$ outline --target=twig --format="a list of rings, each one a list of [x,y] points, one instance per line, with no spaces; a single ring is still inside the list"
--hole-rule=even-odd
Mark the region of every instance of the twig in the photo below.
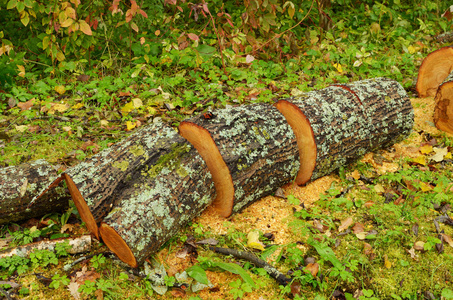
[[[253,49],[253,50],[247,53],[248,54],[257,51],[261,49],[266,45],[273,41],[273,40],[282,36],[282,35],[298,26],[305,20],[311,11],[312,8],[315,1],[316,0],[313,0],[311,4],[310,8],[305,16],[295,25],[291,27],[283,32],[279,34],[277,34],[272,38],[267,41],[259,47],[257,49]]]
[[[0,293],[1,293],[5,296],[7,300],[12,300],[12,299],[7,291],[2,289],[1,287],[0,289]]]
[[[254,254],[247,252],[229,248],[214,247],[210,247],[210,250],[215,251],[213,252],[220,253],[226,255],[231,255],[237,258],[243,259],[248,261],[255,265],[255,266],[260,268],[264,268],[269,275],[273,278],[281,285],[285,286],[290,283],[292,279],[287,277],[275,268],[263,260],[258,258]]]

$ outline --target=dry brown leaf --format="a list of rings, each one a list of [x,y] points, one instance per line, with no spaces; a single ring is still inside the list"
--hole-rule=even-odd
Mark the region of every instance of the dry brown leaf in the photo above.
[[[35,98],[30,99],[29,101],[25,102],[19,102],[17,105],[22,111],[27,110],[29,110],[33,105]]]
[[[70,224],[66,224],[62,226],[60,232],[61,233],[65,233],[65,231],[67,231],[72,232],[74,228],[74,225]]]
[[[81,299],[80,293],[78,292],[78,288],[81,286],[76,282],[73,281],[69,283],[68,287],[67,287],[70,293],[73,297],[73,298],[77,300]]]
[[[350,225],[352,225],[353,221],[352,217],[349,217],[342,221],[342,222],[338,229],[339,232],[341,232],[348,228],[349,228]]]
[[[100,289],[99,289],[95,291],[95,295],[97,300],[101,300],[105,299],[103,297],[103,291]]]
[[[371,245],[367,243],[364,243],[364,254],[366,255],[370,255],[374,253],[373,249]]]
[[[373,201],[368,201],[364,203],[364,205],[367,209],[368,208],[375,204]]]
[[[319,270],[319,265],[315,262],[316,263],[311,263],[307,264],[307,266],[305,268],[305,272],[309,272],[315,277],[317,274]]]
[[[409,249],[411,250],[406,250],[406,252],[410,254],[412,259],[416,260],[415,259],[417,258],[417,254],[415,253],[415,249],[413,248]]]
[[[8,246],[9,244],[9,240],[0,240],[0,249],[1,249]]]
[[[354,170],[351,174],[352,177],[357,180],[360,179],[360,174],[358,170]]]
[[[448,235],[441,233],[442,238],[443,236],[444,241],[446,241],[452,248],[453,246],[453,239]]]
[[[313,222],[313,224],[314,228],[318,230],[319,232],[323,233],[325,232],[325,228],[324,227],[319,220],[315,219]]]
[[[356,234],[364,231],[364,227],[363,224],[362,224],[358,222],[356,223],[355,224],[352,229],[354,234]]]
[[[82,284],[87,280],[94,282],[95,281],[99,278],[101,277],[100,274],[94,271],[87,271],[79,276],[78,276],[80,272],[77,273],[77,277],[76,281],[77,283]]]

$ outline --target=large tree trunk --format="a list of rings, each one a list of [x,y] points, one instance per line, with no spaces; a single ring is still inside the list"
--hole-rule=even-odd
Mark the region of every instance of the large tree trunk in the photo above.
[[[434,121],[437,128],[450,133],[453,134],[453,71],[439,87],[436,94],[435,99],[436,103],[434,113]]]
[[[381,147],[386,147],[406,136],[410,133],[413,125],[413,111],[408,97],[401,85],[394,81],[384,78],[370,79],[346,85],[332,86],[318,91],[314,91],[297,98],[279,101],[276,106],[286,117],[296,134],[299,150],[301,167],[296,178],[296,183],[302,184],[330,173],[338,168],[356,160],[366,153]]]
[[[453,70],[453,47],[444,47],[429,54],[423,61],[419,69],[418,79],[417,80],[416,89],[420,98],[435,96],[439,86]]]
[[[166,149],[167,153],[163,155],[154,155],[150,152],[150,157],[154,156],[157,160],[147,160],[131,177],[131,182],[115,195],[121,200],[115,205],[113,210],[104,218],[99,230],[103,241],[121,260],[133,267],[140,265],[150,255],[158,251],[160,247],[189,222],[193,218],[201,213],[212,201],[215,196],[215,190],[211,175],[202,159],[191,145],[174,131],[170,129],[163,133],[155,132],[154,137],[161,150]]]
[[[215,111],[212,115],[201,115],[181,123],[179,127],[181,135],[194,145],[205,160],[213,176],[217,193],[217,197],[213,203],[220,214],[226,217],[259,199],[272,193],[279,187],[293,180],[299,168],[298,159],[298,149],[294,134],[282,115],[272,106],[265,104],[256,104],[247,106],[231,107]]]
[[[57,185],[51,186],[52,178],[57,177],[57,171],[49,163],[44,160],[38,160],[31,163],[8,167],[0,168],[0,224],[11,222],[16,222],[22,220],[41,216],[53,212],[58,212],[67,209],[69,197],[66,192],[65,188]],[[44,189],[49,189],[47,193],[41,197],[30,206],[31,199]]]

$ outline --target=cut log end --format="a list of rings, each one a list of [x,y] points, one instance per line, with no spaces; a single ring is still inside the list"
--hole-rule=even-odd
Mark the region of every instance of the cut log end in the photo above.
[[[299,152],[300,168],[296,177],[296,184],[301,185],[309,181],[315,168],[317,155],[316,143],[313,131],[309,121],[303,112],[295,105],[285,100],[280,100],[275,105],[278,110],[282,113],[293,130],[296,137]]]
[[[72,179],[68,174],[64,173],[64,178],[72,198],[76,207],[77,208],[81,218],[86,225],[89,231],[95,235],[99,239],[98,227],[92,214],[86,202]]]
[[[138,267],[137,261],[130,248],[119,234],[111,227],[105,223],[101,223],[99,230],[100,235],[103,241],[111,251],[112,251],[117,255],[119,259],[134,268]]]
[[[437,128],[443,131],[453,134],[453,80],[445,83],[440,86],[435,98],[436,104],[434,112],[434,122]]]
[[[440,49],[429,54],[423,61],[420,67],[416,87],[419,97],[424,98],[424,97],[435,96],[439,86],[445,79],[449,75],[453,68],[453,47],[445,47]]]
[[[179,133],[193,145],[204,160],[212,176],[216,190],[216,195],[217,195],[212,204],[217,212],[224,217],[228,217],[232,214],[234,195],[234,188],[232,178],[230,172],[217,147],[211,135],[206,129],[191,122],[183,121],[179,126]]]

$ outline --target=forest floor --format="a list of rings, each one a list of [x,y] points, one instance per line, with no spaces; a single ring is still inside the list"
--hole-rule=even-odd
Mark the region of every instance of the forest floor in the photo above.
[[[251,205],[240,213],[226,219],[220,218],[209,207],[186,228],[165,245],[152,261],[166,270],[165,286],[155,286],[138,274],[131,273],[119,263],[103,244],[95,241],[87,258],[66,271],[62,267],[80,257],[61,253],[57,254],[41,252],[26,260],[0,259],[0,292],[23,299],[238,299],[453,299],[453,222],[440,218],[446,214],[451,214],[453,203],[452,163],[453,137],[437,130],[433,123],[434,100],[430,98],[420,99],[413,98],[412,102],[415,112],[415,123],[413,131],[407,139],[387,149],[367,154],[357,163],[301,187],[290,184],[283,188],[284,197],[269,196]],[[88,233],[72,207],[68,212],[31,220],[19,225],[13,224],[2,227],[0,245],[5,248],[23,243],[44,234],[46,227],[53,226],[52,232],[61,232],[69,239]],[[261,268],[254,267],[250,262],[214,253],[205,245],[195,243],[207,239],[218,246],[250,251],[270,263],[293,280],[287,287],[280,286]],[[194,278],[181,279],[180,275],[194,265],[203,266],[210,285],[195,292],[197,285]],[[222,263],[235,263],[246,271],[233,274]],[[259,243],[264,249],[251,242],[250,231],[259,233]],[[157,292],[167,290],[162,296]]]

